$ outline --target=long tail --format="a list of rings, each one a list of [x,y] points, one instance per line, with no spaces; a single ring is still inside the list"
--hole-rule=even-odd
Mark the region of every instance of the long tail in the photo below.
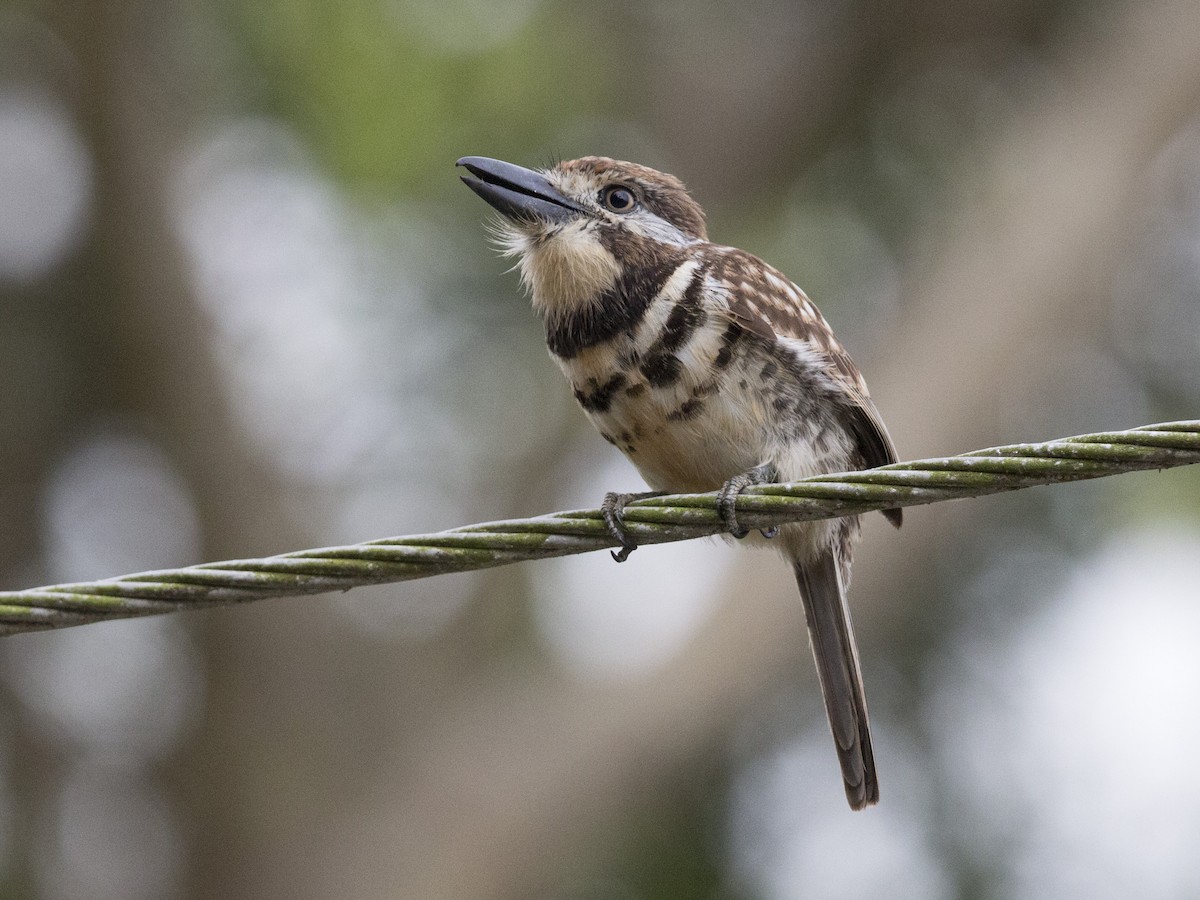
[[[851,808],[857,810],[878,802],[879,794],[863,685],[850,616],[835,551],[831,548],[815,560],[795,564],[796,577],[803,600],[810,638],[830,725],[835,741],[843,775],[846,795]]]

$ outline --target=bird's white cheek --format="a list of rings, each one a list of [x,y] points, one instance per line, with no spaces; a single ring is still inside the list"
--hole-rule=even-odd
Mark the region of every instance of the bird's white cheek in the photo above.
[[[532,290],[534,306],[545,314],[566,312],[588,303],[615,284],[621,270],[620,265],[610,252],[601,245],[594,232],[585,225],[571,225],[527,250],[522,260],[522,273]]]

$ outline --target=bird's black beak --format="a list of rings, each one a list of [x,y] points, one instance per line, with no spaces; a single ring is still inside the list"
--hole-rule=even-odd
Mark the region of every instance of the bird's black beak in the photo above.
[[[588,211],[555,189],[546,178],[534,171],[495,159],[471,156],[459,159],[456,164],[467,169],[475,177],[461,176],[461,180],[492,207],[509,219],[561,223]]]

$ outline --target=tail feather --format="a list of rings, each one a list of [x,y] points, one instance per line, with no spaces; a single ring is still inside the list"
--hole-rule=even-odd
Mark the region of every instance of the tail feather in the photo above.
[[[836,553],[831,548],[815,560],[795,563],[795,572],[802,597],[814,656],[831,729],[834,737],[849,805],[856,810],[878,802],[879,796],[864,690],[849,610]]]

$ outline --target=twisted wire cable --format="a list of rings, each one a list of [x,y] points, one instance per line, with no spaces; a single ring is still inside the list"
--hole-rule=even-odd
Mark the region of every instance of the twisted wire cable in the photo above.
[[[396,537],[339,547],[304,550],[258,559],[227,561],[0,593],[0,635],[78,625],[96,621],[334,591],[616,547],[597,508],[465,526],[431,534]],[[792,483],[754,486],[737,498],[736,513],[740,524],[755,528],[970,497],[1143,470],[1171,468],[1200,462],[1200,420],[1143,426],[1125,431],[1094,433],[1045,442],[1008,445],[947,457],[904,462],[868,470],[817,476]],[[624,511],[625,527],[639,544],[652,544],[709,536],[724,531],[714,493],[670,495],[631,502]]]

